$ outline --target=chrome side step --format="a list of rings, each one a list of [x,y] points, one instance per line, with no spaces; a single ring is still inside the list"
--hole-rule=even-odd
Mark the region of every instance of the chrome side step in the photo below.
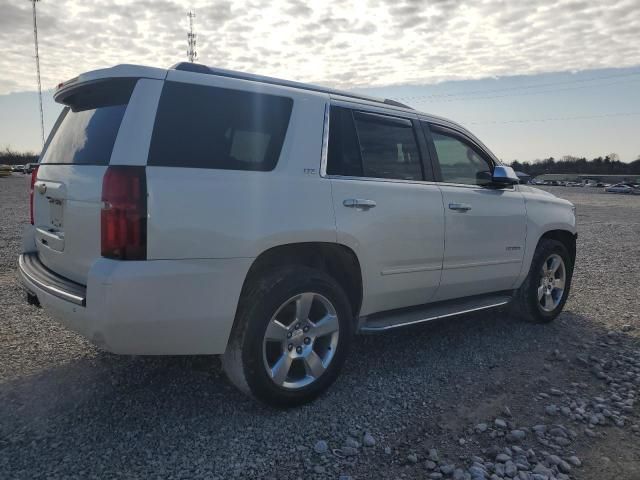
[[[361,319],[359,331],[363,333],[374,333],[435,320],[498,307],[508,304],[513,299],[510,293],[505,293],[468,297],[429,304],[411,308],[378,313],[365,317]]]

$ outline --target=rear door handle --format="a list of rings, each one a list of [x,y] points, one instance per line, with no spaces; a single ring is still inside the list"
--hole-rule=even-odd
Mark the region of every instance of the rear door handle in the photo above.
[[[354,208],[361,210],[368,210],[375,207],[377,205],[374,200],[364,199],[346,199],[342,202],[345,207]]]
[[[468,211],[472,209],[471,205],[464,203],[450,203],[449,205],[449,209],[457,211]]]

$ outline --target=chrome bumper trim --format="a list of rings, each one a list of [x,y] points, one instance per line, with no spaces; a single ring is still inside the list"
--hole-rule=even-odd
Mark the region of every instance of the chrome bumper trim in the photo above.
[[[36,293],[32,287],[38,288],[52,295],[80,306],[85,306],[86,302],[86,287],[58,275],[45,267],[39,259],[37,252],[20,254],[18,261],[18,268],[24,287],[32,293]]]

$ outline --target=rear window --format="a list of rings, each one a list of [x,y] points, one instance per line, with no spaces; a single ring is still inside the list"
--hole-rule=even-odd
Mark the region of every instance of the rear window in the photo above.
[[[39,163],[61,164],[108,165],[119,128],[136,81],[135,79],[111,79],[80,87],[70,95],[64,99],[65,106],[50,135]]]
[[[165,82],[157,113],[147,165],[219,169],[267,171],[274,169],[280,155],[291,114],[293,99],[285,97],[175,82]]]

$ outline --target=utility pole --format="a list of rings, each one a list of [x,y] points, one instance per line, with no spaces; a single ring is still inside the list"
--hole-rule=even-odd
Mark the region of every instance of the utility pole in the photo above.
[[[190,9],[187,15],[189,19],[189,31],[187,35],[188,43],[188,47],[187,54],[189,62],[193,62],[197,59],[196,42],[196,35],[194,32],[194,24],[195,12]]]
[[[44,123],[43,112],[43,105],[42,100],[41,81],[39,55],[37,28],[36,3],[41,0],[30,0],[32,4],[34,36],[36,69],[37,77],[38,94],[39,98],[40,120],[42,142],[43,148],[45,143]]]

